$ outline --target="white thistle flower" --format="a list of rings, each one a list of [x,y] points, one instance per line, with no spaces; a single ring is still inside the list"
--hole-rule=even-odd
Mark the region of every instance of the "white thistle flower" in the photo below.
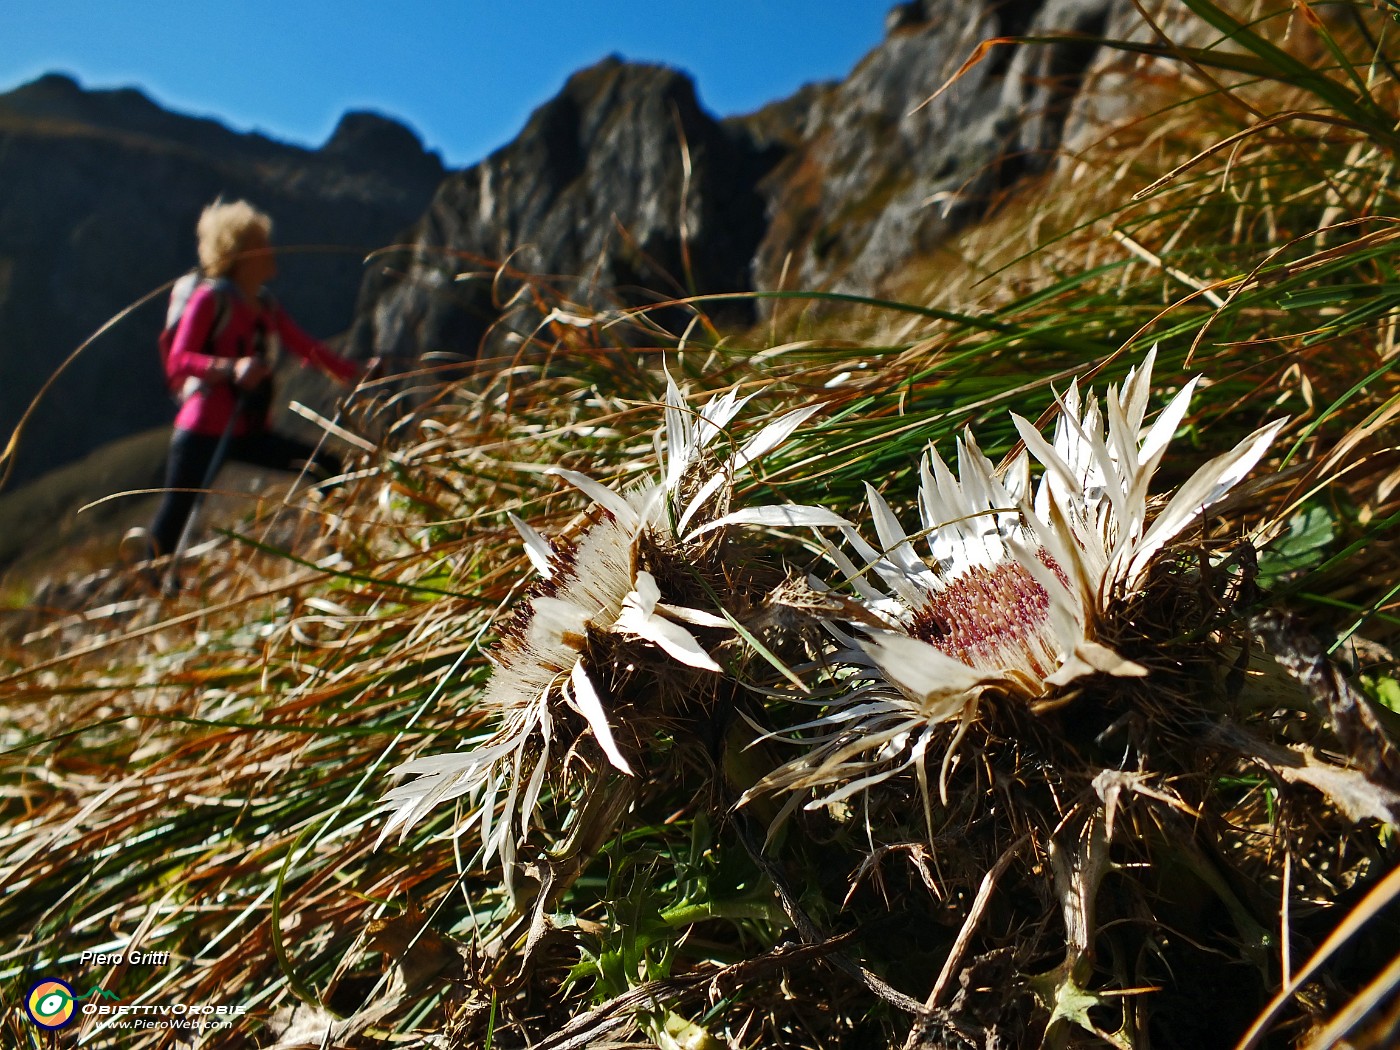
[[[417,777],[388,791],[383,802],[390,813],[379,840],[398,828],[405,832],[436,804],[465,796],[473,800],[486,854],[498,853],[509,872],[517,835],[524,839],[544,784],[556,736],[555,705],[561,702],[581,715],[608,762],[623,774],[633,774],[632,766],[617,743],[607,715],[609,668],[596,666],[594,641],[609,637],[628,644],[629,659],[671,660],[702,673],[723,670],[689,628],[730,628],[729,620],[712,612],[667,604],[646,559],[693,564],[706,546],[698,538],[732,521],[753,520],[754,510],[726,516],[734,481],[782,442],[821,406],[790,411],[762,428],[724,461],[711,446],[749,399],[734,391],[714,397],[699,411],[690,410],[677,386],[668,379],[664,426],[654,439],[661,475],[639,488],[621,493],[579,473],[557,468],[550,471],[594,500],[594,517],[571,542],[552,543],[512,514],[539,577],[492,655],[496,666],[478,705],[500,720],[494,731],[462,751],[411,760],[391,771]],[[790,512],[803,522],[828,523],[835,516],[793,507]],[[497,803],[504,791],[506,820],[496,821]],[[768,507],[754,511],[785,513],[788,508]]]
[[[1023,452],[999,475],[968,431],[958,443],[958,475],[931,448],[921,464],[919,509],[928,556],[921,555],[880,493],[866,485],[878,549],[849,526],[841,531],[863,564],[858,566],[834,543],[825,551],[859,595],[868,637],[857,639],[832,625],[855,686],[822,717],[795,728],[819,733],[807,754],[774,771],[755,790],[815,790],[821,795],[808,808],[836,802],[913,766],[928,804],[926,753],[939,726],[960,723],[943,759],[940,794],[945,799],[948,762],[987,690],[1032,703],[1090,673],[1139,677],[1147,671],[1105,643],[1103,631],[1127,598],[1140,591],[1153,557],[1246,476],[1267,450],[1284,421],[1268,424],[1198,470],[1148,524],[1148,485],[1187,409],[1197,379],[1187,383],[1147,430],[1143,428],[1155,351],[1107,399],[1107,431],[1096,397],[1082,403],[1076,383],[1058,403],[1059,414],[1052,443],[1023,418],[1012,416],[1028,450],[1046,469],[1031,499],[1028,460]]]

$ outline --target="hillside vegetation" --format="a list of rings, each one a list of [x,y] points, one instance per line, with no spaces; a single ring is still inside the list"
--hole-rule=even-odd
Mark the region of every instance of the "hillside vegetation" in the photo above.
[[[246,1006],[198,1046],[680,1048],[1387,1047],[1400,1027],[1398,920],[1400,501],[1396,162],[1400,100],[1391,15],[1360,4],[1249,9],[1188,0],[1192,45],[1120,40],[1096,90],[1134,93],[1144,111],[1101,127],[1015,198],[912,264],[884,299],[828,290],[741,293],[762,323],[721,328],[716,295],[602,308],[502,264],[490,285],[510,350],[443,388],[431,369],[363,386],[326,427],[360,447],[359,465],[338,489],[228,526],[173,600],[127,593],[106,619],[37,615],[2,655],[1,1030],[6,1045],[175,1046],[178,1029],[120,1029],[122,1013],[87,1013],[51,1043],[20,1005],[41,977],[108,990],[124,1005]],[[91,965],[83,952],[170,952],[164,965]]]

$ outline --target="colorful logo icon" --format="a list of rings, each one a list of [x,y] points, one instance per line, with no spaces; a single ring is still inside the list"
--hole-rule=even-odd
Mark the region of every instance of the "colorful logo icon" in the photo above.
[[[47,978],[41,980],[32,986],[25,1000],[26,1010],[31,1020],[39,1027],[50,1030],[57,1030],[65,1027],[76,1019],[75,995],[71,986],[59,979]]]

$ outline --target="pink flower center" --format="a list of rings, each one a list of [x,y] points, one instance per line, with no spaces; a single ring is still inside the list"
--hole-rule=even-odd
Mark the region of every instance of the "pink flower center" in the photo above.
[[[971,667],[990,669],[1022,669],[1042,679],[1055,670],[1056,662],[1052,633],[1049,628],[1050,597],[1025,567],[1012,558],[993,566],[974,565],[946,582],[940,590],[928,592],[926,601],[914,611],[908,633]],[[1063,582],[1065,575],[1043,549],[1038,556]]]

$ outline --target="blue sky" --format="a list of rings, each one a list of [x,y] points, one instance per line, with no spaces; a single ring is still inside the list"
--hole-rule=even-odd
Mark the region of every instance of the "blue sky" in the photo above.
[[[453,166],[469,164],[514,137],[532,109],[556,93],[570,73],[615,52],[629,59],[664,62],[692,72],[703,104],[720,116],[748,112],[813,80],[842,77],[879,41],[890,0],[463,0],[224,0],[127,0],[4,0],[0,7],[0,92],[53,70],[72,73],[87,87],[137,86],[169,109],[219,118],[239,130],[256,129],[284,140],[315,146],[326,140],[341,113],[350,108],[378,110],[406,121]]]

